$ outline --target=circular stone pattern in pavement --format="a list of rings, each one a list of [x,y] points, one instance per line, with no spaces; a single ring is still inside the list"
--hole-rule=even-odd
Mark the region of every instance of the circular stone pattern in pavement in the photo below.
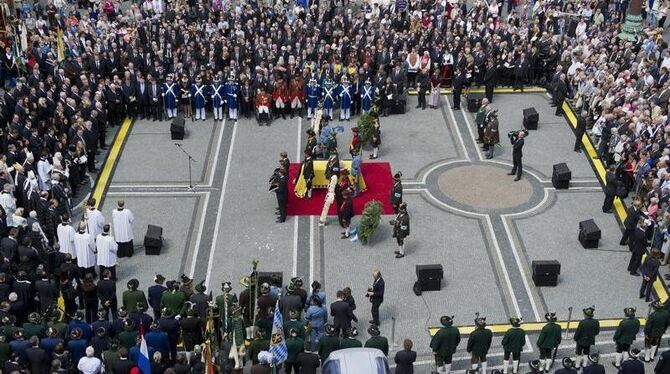
[[[514,182],[514,176],[507,175],[508,169],[493,166],[481,165],[465,165],[448,169],[439,176],[438,181],[439,190],[450,199],[458,203],[478,209],[509,209],[527,203],[533,194],[532,184],[526,179],[527,175],[525,173],[520,181]]]

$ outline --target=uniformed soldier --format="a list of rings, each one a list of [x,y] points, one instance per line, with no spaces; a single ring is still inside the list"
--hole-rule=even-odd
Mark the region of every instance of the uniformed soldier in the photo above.
[[[269,126],[272,119],[270,112],[270,108],[271,98],[270,94],[266,92],[263,88],[259,88],[257,92],[256,99],[256,108],[258,116],[258,122],[259,126],[265,125]],[[262,120],[265,116],[265,121]]]
[[[600,325],[597,319],[593,318],[595,307],[592,306],[587,308],[583,309],[584,319],[580,321],[576,330],[573,338],[576,343],[576,356],[574,361],[576,370],[579,370],[582,366],[586,366],[589,354],[590,354],[590,347],[595,344],[595,339],[600,331]]]
[[[286,340],[287,357],[284,363],[285,367],[285,373],[294,373],[298,374],[299,372],[298,354],[304,350],[304,339],[298,336],[298,332],[294,329],[288,329],[288,337]]]
[[[440,321],[443,326],[431,339],[430,346],[435,357],[435,363],[439,373],[444,374],[449,374],[451,368],[452,358],[460,342],[461,338],[458,328],[453,326],[453,316],[441,316]]]
[[[180,290],[180,286],[179,282],[173,280],[167,283],[168,291],[164,292],[161,296],[160,306],[162,311],[164,308],[168,308],[172,313],[178,314],[182,314],[185,309],[186,295]]]
[[[364,347],[367,348],[376,348],[382,351],[386,357],[388,355],[389,347],[387,338],[380,335],[380,331],[378,325],[373,324],[368,328],[368,332],[371,337],[365,342]]]
[[[162,307],[161,310],[161,318],[158,322],[160,330],[167,334],[170,348],[170,362],[173,366],[175,364],[177,351],[176,349],[179,338],[180,325],[178,321],[174,318],[175,316],[174,312],[168,307]]]
[[[365,80],[364,85],[361,90],[361,105],[363,112],[368,113],[372,107],[375,100],[375,89],[371,82],[369,78]]]
[[[577,370],[574,367],[574,362],[568,357],[566,357],[562,359],[562,366],[564,367],[555,371],[555,374],[577,374]]]
[[[138,289],[139,285],[139,280],[132,278],[127,284],[127,290],[123,292],[122,297],[122,303],[126,311],[129,313],[136,311],[138,301],[142,301],[146,306],[147,302],[146,296],[143,291]]]
[[[214,77],[214,78],[210,86],[210,91],[213,111],[214,121],[221,121],[224,119],[223,114],[223,105],[226,98],[224,91],[224,86],[221,81],[221,72]]]
[[[561,327],[556,322],[557,318],[554,312],[549,312],[545,314],[545,320],[548,321],[542,329],[537,341],[537,345],[540,351],[540,371],[548,373],[552,365],[553,360],[553,356],[552,352],[557,348],[561,341]]]
[[[661,338],[667,329],[670,317],[670,313],[664,304],[657,300],[651,304],[654,311],[649,316],[644,327],[645,343],[645,353],[644,362],[652,362],[655,358]]]
[[[332,79],[328,78],[326,81],[326,85],[322,91],[323,103],[323,110],[325,115],[328,120],[333,120],[333,108],[335,104],[337,95],[336,89],[333,85]]]
[[[276,110],[275,114],[275,118],[279,118],[280,114],[283,119],[286,119],[286,113],[287,103],[289,103],[289,97],[288,88],[284,80],[280,78],[275,85],[272,97],[274,101],[274,105]]]
[[[229,327],[230,319],[232,315],[232,311],[234,306],[238,301],[237,296],[232,291],[232,287],[231,282],[222,282],[222,288],[223,294],[216,297],[215,302],[218,308],[220,321],[220,327],[224,334],[229,331]]]
[[[310,199],[312,196],[312,181],[315,176],[312,155],[312,149],[305,149],[304,153],[305,157],[302,163],[301,168],[301,175],[302,175],[306,185],[306,192],[303,198],[306,199]]]
[[[393,177],[393,184],[389,200],[393,208],[393,213],[398,215],[399,211],[399,206],[403,201],[403,188],[401,179],[402,175],[402,172],[397,172]]]
[[[200,76],[196,76],[195,81],[190,88],[190,93],[193,98],[193,104],[195,108],[195,119],[198,120],[200,119],[205,120],[206,118],[206,113],[205,109],[206,103],[206,85],[203,84]]]
[[[357,339],[358,333],[357,329],[354,327],[350,327],[345,335],[345,337],[340,340],[340,349],[353,348],[359,348],[364,346],[361,341]]]
[[[487,111],[488,100],[485,97],[482,101],[480,106],[476,114],[475,122],[477,129],[478,134],[477,143],[483,143],[484,132],[485,126],[485,122]]]
[[[517,374],[518,370],[521,353],[525,344],[525,332],[521,327],[522,318],[512,317],[514,318],[510,318],[511,328],[507,330],[503,338],[502,344],[504,351],[503,374],[507,374],[510,357],[512,358],[512,373]]]
[[[28,322],[24,323],[23,326],[24,334],[29,337],[36,336],[39,338],[45,337],[45,331],[44,326],[42,322],[40,314],[35,312],[29,314],[28,318]]]
[[[635,318],[636,308],[630,307],[624,309],[625,318],[621,320],[615,332],[613,339],[616,344],[616,355],[613,364],[616,368],[620,367],[622,362],[624,353],[628,353],[631,345],[634,341],[639,330],[640,324],[639,320]]]
[[[329,179],[334,175],[339,179],[340,177],[340,163],[337,151],[336,149],[331,149],[329,157],[326,166],[326,178]]]
[[[162,94],[167,114],[168,119],[176,118],[177,112],[177,105],[179,101],[179,96],[180,89],[179,85],[175,82],[173,82],[173,77],[170,73],[167,77],[165,82],[162,87]]]
[[[195,293],[188,300],[193,304],[192,308],[195,309],[197,316],[204,322],[208,319],[209,303],[211,300],[211,296],[206,294],[206,287],[204,284],[205,280],[203,280],[195,286]]]
[[[302,75],[298,74],[293,77],[289,84],[289,88],[291,113],[290,115],[292,119],[295,115],[296,109],[298,113],[298,116],[303,117],[302,110],[304,105],[303,104],[305,100],[305,84]]]
[[[486,357],[492,341],[492,334],[491,330],[486,328],[486,317],[477,317],[475,320],[475,330],[470,335],[467,344],[467,352],[471,354],[471,360],[472,370],[478,370],[481,363],[481,374],[486,374],[487,364],[487,359]]]
[[[621,374],[644,374],[645,372],[644,364],[638,359],[640,353],[640,349],[634,348],[628,352],[629,356],[629,359],[624,361],[621,365],[619,372]]]
[[[225,100],[228,107],[229,115],[229,119],[236,121],[238,120],[238,109],[239,105],[238,100],[238,96],[240,89],[239,85],[235,78],[235,74],[230,74],[228,81],[225,85],[224,90],[226,96]]]
[[[369,114],[374,118],[373,125],[371,130],[370,139],[370,144],[373,148],[373,153],[369,156],[371,160],[372,159],[378,159],[379,146],[381,145],[381,136],[380,123],[376,106],[373,106]]]
[[[350,112],[353,98],[352,87],[350,84],[346,75],[343,75],[341,79],[341,83],[337,91],[340,98],[340,120],[345,120],[350,121]]]
[[[402,202],[398,208],[398,213],[396,217],[392,222],[393,226],[393,236],[396,240],[400,250],[395,251],[396,257],[397,259],[405,257],[404,248],[404,242],[405,238],[409,236],[410,232],[410,218],[407,211],[407,203]]]
[[[314,117],[321,95],[320,88],[315,78],[311,78],[307,87],[306,88],[307,107],[307,111],[308,119],[310,119]]]
[[[495,145],[500,142],[499,131],[499,125],[497,111],[492,110],[487,113],[485,121],[484,138],[484,147],[487,152],[486,155],[486,159],[492,159],[495,151]]]
[[[269,351],[270,345],[270,341],[267,335],[265,330],[259,329],[256,333],[256,337],[250,343],[248,349],[251,360],[254,365],[258,363],[258,354],[262,351]]]
[[[297,332],[297,336],[302,339],[305,339],[306,333],[305,329],[305,325],[303,321],[299,319],[300,317],[300,312],[297,310],[290,310],[288,314],[289,314],[289,318],[284,324],[284,331],[294,330]]]
[[[597,353],[593,353],[587,356],[590,363],[590,365],[586,366],[584,366],[582,370],[582,374],[605,374],[605,369],[603,365],[599,363],[599,354]]]

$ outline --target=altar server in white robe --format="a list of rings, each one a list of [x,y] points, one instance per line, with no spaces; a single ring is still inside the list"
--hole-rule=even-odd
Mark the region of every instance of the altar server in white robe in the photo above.
[[[96,247],[93,236],[86,231],[86,225],[83,221],[80,225],[78,231],[74,236],[74,244],[78,267],[80,268],[80,272],[84,277],[86,273],[91,273],[95,278],[96,252]]]
[[[103,226],[105,222],[104,218],[102,214],[96,207],[96,202],[95,198],[88,199],[88,208],[86,214],[86,219],[88,228],[88,232],[94,240],[103,230]]]
[[[114,238],[110,234],[110,225],[106,223],[103,227],[103,232],[97,236],[96,240],[97,256],[97,262],[101,274],[107,269],[109,269],[111,274],[111,279],[116,280],[116,273],[115,269],[116,267],[118,246]]]
[[[69,215],[63,214],[61,217],[61,224],[57,228],[57,233],[59,248],[59,252],[65,254],[70,254],[73,259],[77,257],[75,252],[74,243],[75,230],[70,224]]]
[[[112,215],[112,222],[114,233],[114,237],[118,246],[118,257],[132,257],[134,252],[133,243],[133,227],[134,217],[132,211],[126,208],[125,207],[125,200],[117,200],[117,209],[113,210]]]

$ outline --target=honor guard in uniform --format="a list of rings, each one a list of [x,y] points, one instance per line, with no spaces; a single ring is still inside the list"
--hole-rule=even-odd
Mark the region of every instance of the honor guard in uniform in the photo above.
[[[363,86],[360,94],[361,96],[361,107],[364,112],[367,113],[369,112],[374,102],[375,96],[375,89],[372,85],[370,80],[369,78],[365,80],[364,86]]]
[[[336,335],[336,331],[333,325],[329,324],[325,326],[325,335],[320,338],[318,342],[318,353],[321,358],[321,361],[324,362],[332,352],[340,349],[340,338]]]
[[[256,98],[256,109],[259,116],[257,121],[260,127],[263,123],[261,120],[261,115],[265,113],[266,117],[265,125],[269,127],[271,119],[270,115],[270,111],[271,96],[265,92],[263,88],[260,88],[257,93]]]
[[[279,79],[274,88],[272,97],[276,108],[275,118],[277,118],[281,115],[283,119],[286,119],[286,106],[289,101],[289,97],[288,90],[286,83],[283,79]]]
[[[639,358],[640,350],[635,347],[628,352],[629,358],[621,364],[621,367],[619,371],[620,374],[644,374],[645,370],[644,365],[642,361],[637,358]]]
[[[224,119],[223,114],[223,107],[225,99],[224,92],[224,87],[221,81],[221,72],[214,77],[214,78],[210,86],[210,90],[213,112],[215,122],[216,121],[221,121]]]
[[[343,75],[341,79],[341,83],[337,91],[340,98],[340,120],[350,120],[350,112],[352,104],[352,87],[350,84],[346,75]]]
[[[275,191],[277,199],[278,205],[278,214],[279,216],[276,221],[277,223],[281,223],[285,222],[287,213],[288,191],[288,177],[287,172],[284,168],[280,168],[278,172],[279,173],[277,181],[277,188]]]
[[[195,109],[195,120],[201,120],[199,119],[205,120],[206,118],[205,108],[206,104],[205,96],[206,94],[205,90],[207,85],[202,84],[202,79],[198,76],[196,76],[195,81],[190,87],[190,91]]]
[[[475,320],[475,330],[470,335],[467,344],[467,352],[471,354],[471,365],[472,370],[478,370],[481,363],[481,374],[486,374],[487,364],[487,359],[486,357],[492,342],[492,334],[491,330],[486,328],[486,317],[477,317]]]
[[[393,213],[398,215],[399,211],[399,207],[401,203],[402,205],[403,199],[403,188],[401,180],[402,172],[397,172],[393,177],[393,184],[390,196],[389,201],[393,208]]]
[[[123,292],[122,297],[122,304],[128,314],[136,311],[137,307],[137,303],[141,301],[146,305],[147,301],[146,297],[143,291],[138,289],[139,285],[139,281],[136,279],[131,279],[127,284],[127,290]]]
[[[301,174],[305,182],[307,191],[303,199],[310,199],[312,196],[312,181],[315,176],[312,156],[312,152],[310,149],[306,149],[304,152],[305,157],[302,163],[301,168]]]
[[[351,221],[354,215],[353,200],[352,193],[350,189],[344,189],[342,193],[343,200],[338,210],[340,217],[340,222],[342,227],[346,230],[341,233],[341,238],[345,239],[349,238],[350,234],[350,227]]]
[[[393,236],[396,240],[399,247],[399,249],[393,253],[395,253],[397,259],[405,257],[404,250],[404,242],[405,238],[409,236],[410,232],[410,218],[407,211],[407,203],[401,203],[398,208],[398,213],[396,217],[392,222],[393,228]]]
[[[179,101],[179,94],[180,90],[179,85],[175,82],[173,82],[173,78],[171,74],[169,74],[166,79],[166,82],[162,86],[164,105],[166,109],[168,119],[176,118],[177,112],[177,104]]]
[[[307,138],[304,152],[310,151],[312,154],[313,157],[313,154],[316,149],[318,142],[315,131],[311,128],[305,131],[308,136]]]
[[[619,368],[623,359],[624,353],[628,353],[631,345],[634,341],[639,330],[640,324],[639,320],[635,317],[636,309],[632,307],[624,308],[625,319],[621,320],[615,332],[613,339],[616,344],[616,355],[613,364],[616,368]]]
[[[186,295],[180,290],[180,286],[179,282],[173,280],[167,283],[168,291],[164,292],[161,297],[160,305],[162,310],[166,308],[170,310],[174,313],[180,315],[184,312],[186,304]]]
[[[502,341],[502,345],[504,349],[503,374],[508,374],[508,368],[510,357],[512,360],[512,373],[517,374],[518,370],[521,353],[525,344],[525,339],[526,335],[524,330],[521,327],[522,318],[513,317],[509,319],[512,327],[506,331]]]
[[[222,282],[222,288],[223,294],[216,297],[215,302],[218,308],[220,323],[220,327],[224,334],[225,335],[229,329],[230,318],[232,317],[232,311],[235,305],[238,301],[237,296],[232,291],[232,287],[231,282]]]
[[[305,339],[306,333],[305,324],[300,318],[300,311],[302,308],[299,310],[291,309],[288,313],[288,320],[285,321],[283,327],[284,331],[295,330],[298,338]]]
[[[324,114],[326,115],[328,120],[332,120],[333,116],[333,108],[335,104],[337,95],[336,91],[336,87],[333,86],[333,82],[329,77],[326,81],[326,85],[322,91],[323,101]]]
[[[307,109],[307,118],[310,119],[314,117],[319,101],[321,97],[321,90],[315,78],[311,78],[307,87],[306,86]]]
[[[370,136],[370,143],[373,148],[373,153],[369,156],[371,160],[372,159],[377,159],[378,157],[379,146],[381,145],[381,134],[379,118],[378,113],[373,106],[373,108],[370,113],[374,120]]]
[[[495,151],[495,145],[500,142],[499,131],[499,125],[497,111],[489,110],[486,117],[485,121],[484,138],[484,148],[487,152],[486,159],[492,159]]]
[[[326,178],[329,179],[334,175],[339,179],[340,175],[340,163],[337,151],[336,149],[331,149],[329,157],[326,166]]]
[[[555,370],[555,374],[577,374],[577,370],[574,367],[574,362],[568,357],[566,357],[562,359],[561,363],[563,367],[563,368]]]
[[[238,109],[239,105],[238,100],[238,96],[240,89],[239,85],[235,79],[234,75],[230,73],[227,84],[225,84],[224,91],[226,95],[226,101],[228,108],[229,115],[229,119],[236,121],[238,120]]]
[[[193,117],[192,110],[192,96],[189,81],[187,77],[183,76],[179,87],[180,89],[180,99],[182,107],[182,112],[184,113],[184,117],[191,118]]]
[[[667,329],[670,317],[670,312],[668,312],[667,307],[658,300],[652,303],[653,312],[649,316],[644,327],[645,343],[645,354],[644,361],[649,362],[653,361],[655,357],[662,337],[666,330]]]
[[[576,330],[573,338],[576,343],[576,356],[574,361],[576,370],[578,370],[583,366],[587,365],[588,356],[590,353],[590,347],[595,344],[595,339],[600,331],[600,325],[597,319],[593,318],[595,309],[594,306],[583,309],[584,319],[580,321]]]
[[[350,327],[345,335],[340,341],[340,349],[353,348],[359,348],[363,347],[363,343],[357,339],[358,334],[358,330],[354,327]]]
[[[289,85],[289,89],[291,104],[291,118],[293,118],[297,109],[299,117],[303,117],[302,110],[304,105],[303,104],[305,100],[305,83],[302,75],[298,75],[300,74],[294,76]]]
[[[604,366],[599,363],[599,353],[593,353],[587,356],[590,364],[588,366],[584,366],[582,370],[582,374],[605,374],[605,370]]]
[[[156,274],[154,277],[155,284],[148,288],[148,301],[153,311],[154,319],[157,320],[160,318],[160,302],[162,294],[167,291],[167,287],[162,284],[165,282],[165,277],[160,274]]]
[[[455,353],[458,346],[460,344],[461,338],[458,328],[453,326],[453,316],[441,316],[440,321],[443,326],[431,339],[430,346],[434,354],[436,367],[439,374],[449,374],[451,367],[453,354]]]
[[[483,143],[484,135],[484,131],[486,124],[485,120],[487,115],[488,109],[488,101],[485,97],[481,102],[481,104],[476,114],[475,118],[475,122],[477,129],[478,136],[477,141],[479,143]]]
[[[557,348],[561,341],[561,327],[556,322],[557,318],[554,312],[549,312],[545,314],[545,319],[547,322],[542,329],[537,341],[537,345],[540,351],[540,371],[549,372],[553,362],[553,351]]]
[[[368,333],[371,337],[365,342],[364,347],[367,348],[376,348],[382,351],[385,356],[388,356],[389,347],[388,340],[386,337],[380,335],[380,331],[378,325],[372,324],[368,329]]]
[[[170,354],[170,359],[169,361],[173,366],[176,360],[177,350],[177,345],[179,338],[180,326],[179,321],[175,319],[175,313],[169,308],[165,307],[161,309],[161,318],[158,322],[160,330],[166,333],[168,338]]]

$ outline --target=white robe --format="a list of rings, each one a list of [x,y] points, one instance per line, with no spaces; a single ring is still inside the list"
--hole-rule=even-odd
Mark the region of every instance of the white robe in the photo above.
[[[16,209],[16,204],[15,199],[12,194],[3,192],[0,195],[0,204],[5,211],[7,222],[7,227],[14,227],[13,219],[13,215]]]
[[[110,267],[116,266],[118,245],[117,244],[112,236],[100,234],[96,237],[97,255],[97,264],[101,266]]]
[[[133,234],[133,229],[132,225],[134,221],[134,217],[132,212],[128,209],[125,208],[121,210],[115,208],[112,212],[112,226],[114,235],[116,242],[120,243],[124,243],[132,241],[134,239]]]
[[[74,245],[77,259],[77,263],[79,267],[86,268],[92,267],[96,265],[96,248],[94,240],[92,235],[88,233],[75,233],[74,238]]]
[[[50,178],[50,174],[52,167],[48,160],[40,160],[37,162],[38,180],[39,187],[41,191],[46,191],[50,190],[50,183],[49,185]]]
[[[103,230],[104,222],[104,218],[102,214],[99,210],[95,209],[88,209],[87,212],[87,222],[88,232],[92,238],[96,238]]]
[[[75,252],[74,241],[75,231],[73,227],[67,224],[60,224],[57,228],[57,233],[59,248],[60,246],[59,252],[62,253],[71,255],[73,259],[77,257]]]

